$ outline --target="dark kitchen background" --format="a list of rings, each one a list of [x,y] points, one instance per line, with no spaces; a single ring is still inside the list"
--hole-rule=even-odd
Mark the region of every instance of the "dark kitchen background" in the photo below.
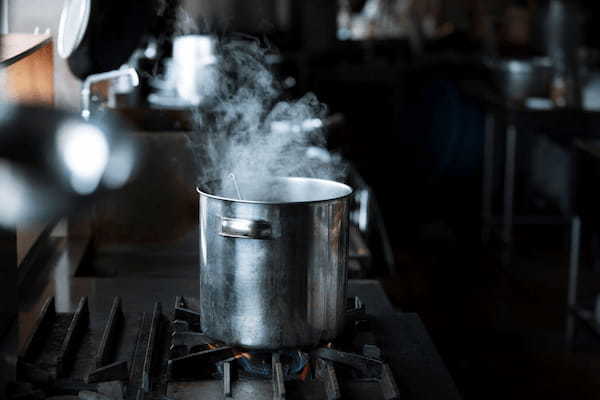
[[[80,114],[83,97],[91,98],[89,113],[118,116],[138,142],[138,165],[129,182],[105,193],[37,198],[26,206],[46,210],[31,218],[3,220],[0,284],[5,297],[0,332],[5,331],[5,386],[13,390],[20,371],[14,365],[28,357],[23,352],[45,301],[52,296],[58,313],[74,313],[81,297],[89,296],[92,312],[108,313],[115,295],[122,298],[125,311],[151,311],[155,301],[171,306],[173,286],[194,294],[198,284],[198,201],[194,183],[204,166],[196,160],[195,141],[202,129],[194,113],[151,81],[158,75],[168,83],[165,60],[173,57],[172,38],[195,33],[220,39],[235,36],[269,49],[266,62],[282,83],[284,99],[296,99],[311,91],[328,109],[321,119],[329,153],[344,156],[347,183],[357,191],[351,213],[349,279],[382,287],[393,308],[389,317],[416,314],[432,356],[413,368],[448,371],[447,381],[416,377],[442,389],[448,398],[483,399],[600,399],[600,235],[597,209],[600,205],[600,2],[592,0],[223,0],[106,1],[106,14],[92,14],[93,32],[87,61],[77,64],[74,53],[62,54],[59,22],[66,3],[58,0],[4,0],[2,26],[3,98],[11,104],[43,105]],[[14,182],[2,175],[13,160],[31,172],[52,168],[38,160],[50,157],[41,137],[56,133],[33,109],[20,120],[11,120],[13,113],[0,113],[0,146],[0,186]],[[93,83],[91,94],[81,92],[88,75],[117,69],[123,65],[137,69],[141,84],[131,86],[126,73]],[[395,371],[403,398],[443,398],[433,392],[401,389],[413,378]],[[3,140],[21,129],[33,131],[25,145]],[[399,330],[393,340],[400,342],[411,335]],[[76,22],[62,36],[78,35]],[[14,197],[0,195],[0,209]],[[27,125],[34,118],[43,129]],[[9,329],[18,320],[18,334]],[[46,192],[28,191],[33,198]]]

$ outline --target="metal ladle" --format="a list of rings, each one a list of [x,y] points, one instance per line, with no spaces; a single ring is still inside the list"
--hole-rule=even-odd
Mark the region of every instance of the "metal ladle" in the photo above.
[[[234,173],[230,173],[229,176],[233,183],[235,191],[239,200],[244,200],[244,199],[242,195]]]

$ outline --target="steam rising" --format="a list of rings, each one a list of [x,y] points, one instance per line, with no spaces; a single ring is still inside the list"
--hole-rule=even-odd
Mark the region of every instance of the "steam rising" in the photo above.
[[[195,115],[196,128],[192,140],[197,161],[199,186],[204,187],[207,182],[221,182],[216,186],[211,187],[211,192],[233,198],[237,197],[230,174],[234,174],[244,196],[249,200],[265,198],[265,194],[272,191],[272,178],[294,176],[338,180],[342,180],[346,171],[340,157],[330,155],[325,149],[326,140],[323,123],[328,109],[312,94],[307,94],[300,99],[283,101],[283,87],[273,73],[268,62],[273,50],[248,37],[221,39],[217,47],[217,62],[211,66],[206,79],[200,84],[203,101]],[[168,7],[179,3],[168,0],[159,0],[159,14],[173,22],[172,33],[174,37],[202,32],[215,32],[218,22],[204,18],[196,21],[185,11],[189,6],[202,15],[227,15],[226,9],[204,10],[208,3],[186,2],[186,8],[178,4],[174,9]]]
[[[269,182],[274,177],[298,176],[337,180],[343,178],[344,169],[338,156],[328,159],[309,157],[307,150],[316,147],[324,148],[325,137],[321,122],[326,116],[327,108],[311,93],[292,101],[281,101],[282,85],[276,79],[267,62],[270,49],[261,46],[257,41],[241,40],[229,40],[221,43],[218,61],[203,88],[207,100],[196,113],[197,128],[194,137],[194,144],[200,170],[199,179],[201,184],[213,181],[222,182],[213,190],[224,196],[236,197],[232,180],[228,177],[231,173],[235,175],[246,199],[261,199],[271,190]]]

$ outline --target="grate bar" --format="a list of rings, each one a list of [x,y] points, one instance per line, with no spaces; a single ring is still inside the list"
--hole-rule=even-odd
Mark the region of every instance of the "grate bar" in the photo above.
[[[110,361],[110,354],[113,350],[118,336],[119,328],[123,327],[124,315],[122,309],[122,303],[120,297],[115,297],[111,309],[100,343],[97,353],[95,357],[94,364],[96,369],[106,366]]]
[[[89,326],[89,315],[88,298],[84,296],[81,300],[69,326],[58,357],[57,358],[57,373],[58,377],[64,377],[67,371],[67,365],[73,361],[77,351],[77,347]]]
[[[161,303],[155,303],[146,350],[142,375],[142,388],[145,393],[150,392],[152,384],[151,379],[154,352],[159,328],[160,330],[160,321],[162,313]]]
[[[232,369],[231,361],[225,361],[223,367],[223,377],[224,393],[224,397],[229,398],[233,397],[232,392],[231,383],[232,385],[231,372],[231,367]]]
[[[380,381],[380,385],[382,390],[383,396],[385,400],[400,400],[400,393],[394,377],[390,367],[388,364],[383,364],[382,369],[382,375]]]
[[[51,297],[46,302],[42,308],[40,313],[35,321],[34,326],[23,348],[20,358],[22,361],[31,362],[37,352],[39,351],[44,339],[53,323],[56,318],[55,303],[55,298]]]
[[[272,371],[273,393],[273,400],[284,400],[286,397],[286,393],[284,377],[282,364],[280,358],[280,354],[275,351],[272,355]]]

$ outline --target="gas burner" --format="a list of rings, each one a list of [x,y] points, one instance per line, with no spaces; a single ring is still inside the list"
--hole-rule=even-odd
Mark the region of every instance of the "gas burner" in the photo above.
[[[282,366],[282,372],[285,380],[300,379],[305,376],[308,369],[309,355],[299,350],[285,351],[276,353],[265,351],[252,351],[243,353],[241,357],[236,360],[236,364],[241,375],[250,378],[257,378],[272,379],[273,373],[273,357],[277,355]]]
[[[349,299],[347,305],[345,334],[339,343],[327,343],[312,349],[283,350],[279,351],[249,350],[227,346],[218,342],[212,341],[199,330],[199,313],[189,308],[187,299],[177,298],[175,318],[171,323],[173,329],[169,365],[169,380],[180,390],[191,390],[190,385],[196,384],[200,386],[207,380],[223,380],[223,393],[224,397],[233,397],[233,382],[246,382],[250,380],[271,380],[274,399],[285,399],[286,385],[292,382],[309,383],[320,383],[327,399],[341,399],[339,379],[378,383],[383,398],[387,400],[399,398],[399,391],[390,367],[383,359],[381,350],[376,343],[364,305],[358,298]],[[184,382],[188,384],[178,386],[176,382]]]

